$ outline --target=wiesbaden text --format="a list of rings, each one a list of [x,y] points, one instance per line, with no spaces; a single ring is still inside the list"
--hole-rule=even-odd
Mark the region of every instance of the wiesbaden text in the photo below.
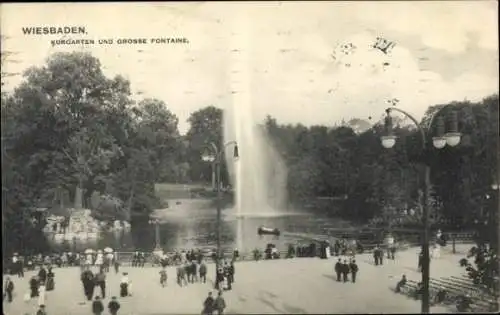
[[[66,26],[62,27],[24,27],[22,28],[22,32],[26,35],[49,35],[72,34],[87,34],[85,27],[81,26]]]

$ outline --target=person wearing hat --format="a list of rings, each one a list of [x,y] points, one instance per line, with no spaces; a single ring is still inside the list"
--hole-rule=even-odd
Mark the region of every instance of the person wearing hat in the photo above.
[[[224,299],[222,295],[222,291],[219,291],[218,293],[218,297],[215,299],[214,304],[214,308],[217,312],[220,315],[224,313],[224,309],[226,308],[226,304]]]
[[[51,291],[54,290],[55,286],[55,275],[52,270],[52,267],[48,267],[47,277],[46,288],[47,291]]]
[[[231,283],[231,284],[235,282],[234,279],[235,274],[235,270],[234,261],[231,261],[229,264],[228,271],[229,275],[229,279]]]
[[[226,281],[226,288],[227,290],[231,290],[232,289],[231,285],[231,281],[230,274],[229,265],[227,261],[225,261],[223,267],[224,277]]]
[[[348,282],[348,276],[350,271],[349,264],[348,265],[347,260],[344,260],[343,264],[341,269],[343,277],[343,283]]]
[[[200,282],[206,283],[206,279],[207,269],[205,262],[202,260],[200,264],[199,269]]]
[[[120,305],[118,301],[117,300],[116,296],[113,296],[111,300],[108,304],[108,309],[111,315],[117,315],[119,308],[120,310]]]
[[[124,272],[120,284],[120,296],[122,297],[126,297],[130,295],[129,289],[130,281],[128,277],[128,273],[126,272]]]
[[[403,274],[401,279],[396,285],[395,292],[399,293],[400,291],[401,293],[401,288],[403,288],[407,283],[407,278],[405,274]]]
[[[3,297],[5,300],[5,297],[7,297],[7,301],[10,303],[12,302],[14,286],[14,284],[10,277],[6,277],[6,281],[4,286],[5,290]]]
[[[95,285],[99,287],[100,287],[101,291],[102,298],[105,299],[106,297],[106,275],[103,268],[101,268],[99,272],[95,276]]]
[[[32,276],[29,283],[30,287],[30,296],[31,298],[38,297],[39,295],[39,281],[37,277],[38,276]]]
[[[101,315],[104,310],[104,306],[99,296],[96,296],[95,299],[92,304],[92,314],[97,315]]]
[[[209,292],[208,295],[203,304],[203,309],[202,314],[205,315],[213,315],[214,305],[215,302],[211,292]]]
[[[94,293],[95,286],[94,275],[88,266],[86,266],[84,271],[82,272],[81,276],[81,280],[84,290],[85,295],[88,301],[91,301]]]
[[[220,284],[224,282],[224,270],[222,266],[219,266],[217,270],[216,277],[215,288],[216,290],[220,290]]]
[[[356,260],[353,259],[349,264],[349,268],[351,275],[351,280],[354,284],[356,281],[356,277],[358,270],[358,265],[356,264]]]
[[[47,279],[47,272],[44,266],[42,265],[38,273],[39,282],[44,285]]]
[[[342,267],[341,259],[339,258],[335,265],[334,269],[337,277],[337,281],[339,282],[341,281]]]

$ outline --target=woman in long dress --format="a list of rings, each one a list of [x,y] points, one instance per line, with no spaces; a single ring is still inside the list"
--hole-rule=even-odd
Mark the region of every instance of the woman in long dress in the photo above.
[[[95,266],[99,266],[98,267],[102,266],[104,262],[103,255],[102,253],[98,253],[95,261]]]
[[[53,272],[51,267],[48,268],[48,269],[46,285],[46,291],[50,291],[54,290],[55,286],[55,282],[54,279],[55,275]]]
[[[40,283],[39,290],[38,300],[38,304],[39,306],[47,304],[45,302],[46,289],[46,287],[45,283]]]
[[[437,243],[435,243],[432,252],[432,258],[434,258],[439,259],[440,257],[440,245]]]

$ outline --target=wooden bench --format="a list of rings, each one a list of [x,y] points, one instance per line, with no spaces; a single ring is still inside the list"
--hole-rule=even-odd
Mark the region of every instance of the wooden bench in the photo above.
[[[481,289],[473,286],[465,286],[465,285],[453,282],[453,280],[449,278],[442,278],[438,279],[431,279],[431,286],[435,288],[433,291],[437,292],[441,289],[443,289],[447,292],[444,304],[455,304],[459,297],[469,294],[473,302],[472,308],[476,311],[485,311],[489,310],[492,299],[488,298]]]
[[[479,288],[459,282],[455,282],[453,279],[447,278],[441,278],[439,279],[434,281],[451,286],[459,291],[467,294],[476,295],[483,293],[483,291]]]
[[[499,301],[495,297],[491,289],[486,286],[487,285],[481,284],[477,285],[472,282],[472,279],[464,275],[458,277],[452,275],[451,280],[462,285],[463,286],[471,288],[474,288],[474,294],[485,304],[491,305],[496,303]]]
[[[408,279],[405,285],[400,288],[400,292],[399,293],[412,297],[414,297],[417,289],[418,282]]]
[[[465,284],[463,285],[473,286],[485,292],[489,292],[489,291],[486,285],[482,284],[474,284],[472,279],[467,276],[462,276],[458,277],[456,276],[452,276],[451,278],[458,283]]]

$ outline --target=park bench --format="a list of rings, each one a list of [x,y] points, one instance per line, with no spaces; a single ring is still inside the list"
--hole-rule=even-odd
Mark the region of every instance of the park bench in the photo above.
[[[475,284],[471,281],[473,280],[466,277],[460,277],[452,276],[450,280],[454,281],[453,282],[463,286],[469,287],[473,287],[477,290],[482,292],[488,295],[490,291],[489,290],[487,286],[483,284]]]
[[[440,290],[446,290],[445,300],[442,302],[447,305],[455,305],[459,297],[468,293],[471,295],[472,301],[471,309],[475,312],[485,312],[489,310],[491,301],[480,294],[474,294],[466,289],[471,289],[464,286],[458,287],[451,281],[448,279],[436,279],[430,278],[429,293],[431,301],[436,301],[436,296]],[[412,298],[416,298],[416,293],[418,282],[409,279],[405,286],[401,287],[400,293]]]
[[[432,279],[438,284],[441,284],[450,286],[460,291],[461,292],[473,295],[478,295],[484,292],[480,289],[480,288],[469,285],[471,284],[466,284],[459,282],[453,280],[455,279],[449,278],[441,278],[436,280]]]
[[[470,306],[476,311],[487,311],[492,300],[485,296],[483,291],[479,288],[470,285],[468,286],[458,283],[454,282],[452,278],[445,278],[435,279],[431,278],[430,282],[431,286],[431,292],[437,293],[440,289],[444,289],[447,293],[444,303],[447,304],[455,304],[459,297],[469,294],[474,304]]]
[[[407,296],[414,297],[416,292],[418,283],[417,282],[410,279],[408,279],[405,285],[400,288],[400,292],[398,292]],[[394,284],[394,290],[397,284],[397,283]]]
[[[474,288],[476,293],[475,292],[476,295],[481,297],[481,300],[488,304],[494,303],[495,302],[495,298],[494,294],[491,289],[486,286],[482,284],[477,285],[471,282],[473,281],[465,275],[463,275],[458,277],[456,276],[452,276],[451,278],[454,282],[466,287]]]

